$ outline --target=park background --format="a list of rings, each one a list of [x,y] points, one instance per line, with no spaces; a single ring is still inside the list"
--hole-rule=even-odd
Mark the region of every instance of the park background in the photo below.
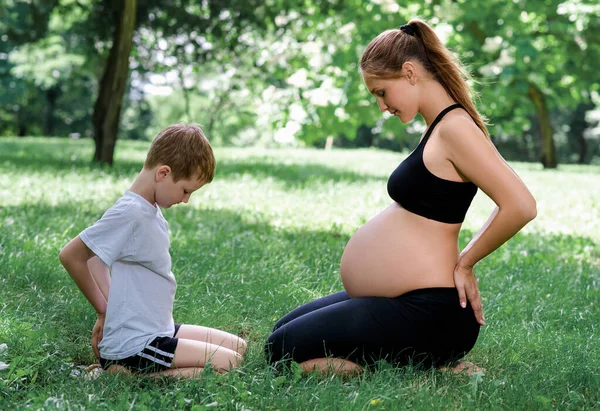
[[[418,408],[580,409],[600,407],[600,284],[600,101],[597,65],[600,60],[600,5],[595,1],[520,0],[479,2],[455,0],[428,0],[421,2],[334,0],[224,0],[220,1],[148,0],[0,0],[0,404],[0,408],[119,409],[175,408],[192,409],[387,409]],[[343,248],[353,232],[390,202],[384,187],[388,175],[416,144],[426,125],[420,117],[408,126],[379,111],[356,70],[362,49],[381,31],[399,26],[416,16],[426,19],[472,74],[480,111],[489,118],[492,140],[538,199],[538,219],[477,266],[488,323],[469,359],[488,370],[470,377],[382,365],[354,380],[275,372],[265,364],[261,346],[276,319],[299,304],[341,289],[338,264]],[[172,233],[173,268],[179,284],[174,316],[183,322],[203,324],[242,334],[251,343],[246,364],[225,376],[209,373],[195,381],[100,378],[92,382],[82,378],[81,367],[94,361],[88,342],[95,314],[57,261],[59,248],[102,214],[134,180],[152,138],[166,125],[180,121],[201,123],[215,149],[218,164],[214,182],[193,197],[190,204],[165,211]],[[494,205],[479,192],[460,235],[462,247],[478,231]]]
[[[341,147],[375,147],[410,152],[424,128],[423,120],[405,126],[389,115],[381,115],[364,85],[356,67],[363,49],[374,36],[386,29],[395,28],[417,15],[427,20],[470,71],[480,97],[478,108],[490,121],[490,134],[507,160],[539,161],[549,168],[561,163],[600,163],[600,101],[597,65],[600,60],[600,6],[592,0],[499,0],[480,2],[453,0],[426,0],[422,2],[314,0],[180,1],[1,0],[0,19],[0,135],[96,138],[95,160],[112,163],[116,139],[151,140],[164,125],[185,120],[202,124],[212,143],[219,146],[262,146],[323,147],[328,143]]]

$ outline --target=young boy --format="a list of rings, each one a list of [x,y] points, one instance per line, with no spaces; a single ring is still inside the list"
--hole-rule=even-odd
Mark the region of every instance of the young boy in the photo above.
[[[187,203],[192,193],[213,180],[215,161],[211,147],[199,126],[177,124],[169,127],[159,133],[150,148],[143,168],[129,189],[96,223],[82,232],[65,246],[59,255],[60,261],[87,299],[97,311],[98,317],[93,330],[92,345],[102,367],[112,373],[120,370],[187,377],[197,375],[209,361],[216,370],[225,371],[239,364],[247,344],[240,338],[226,332],[201,326],[173,324],[172,312],[176,282],[171,270],[170,243],[167,223],[160,210],[182,202]]]

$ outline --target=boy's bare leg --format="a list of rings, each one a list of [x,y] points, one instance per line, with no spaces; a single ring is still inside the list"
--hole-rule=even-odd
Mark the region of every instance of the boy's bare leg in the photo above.
[[[178,378],[193,378],[200,377],[203,370],[203,368],[199,367],[191,367],[193,368],[171,369],[158,372],[145,374],[138,374],[139,376],[148,377],[159,378],[163,376],[172,376]],[[123,366],[119,365],[112,365],[108,368],[107,373],[109,375],[118,375],[123,377],[128,376],[132,376],[134,375],[130,370]],[[95,374],[92,378],[98,377]]]
[[[106,371],[108,375],[114,375],[121,374],[125,376],[126,375],[132,375],[132,372],[127,368],[121,365],[115,364],[111,365],[110,365]]]
[[[362,367],[354,362],[339,358],[320,358],[318,359],[312,359],[301,363],[300,366],[304,372],[311,372],[316,371],[323,374],[332,373],[347,376],[356,375],[362,371]]]
[[[167,376],[172,376],[178,378],[195,378],[200,377],[203,370],[203,368],[199,367],[195,367],[191,368],[171,369],[160,372],[150,374],[148,375],[154,377]]]
[[[206,364],[210,362],[213,368],[218,372],[225,372],[238,366],[242,360],[242,355],[235,351],[221,346],[200,341],[185,339],[179,337],[178,343],[175,352],[172,368],[179,370],[189,368],[204,368]]]
[[[191,378],[200,377],[203,370],[203,368],[199,367],[190,367],[192,368],[170,369],[153,373],[142,374],[138,374],[138,376],[159,378],[163,376],[172,376],[178,378]],[[130,370],[123,366],[119,365],[112,365],[108,368],[107,373],[109,375],[132,376],[134,375]]]
[[[176,338],[192,340],[208,343],[234,351],[241,355],[245,353],[247,347],[247,343],[244,340],[237,336],[224,331],[207,327],[194,325],[182,324],[175,336]]]
[[[204,342],[179,338],[171,369],[142,375],[154,377],[171,376],[183,378],[198,377],[200,376],[206,364],[210,362],[213,368],[218,372],[224,372],[228,371],[232,368],[237,367],[242,360],[242,356],[237,352],[226,348]],[[106,372],[110,375],[120,374],[125,375],[132,375],[131,371],[125,367],[118,365],[111,365]]]

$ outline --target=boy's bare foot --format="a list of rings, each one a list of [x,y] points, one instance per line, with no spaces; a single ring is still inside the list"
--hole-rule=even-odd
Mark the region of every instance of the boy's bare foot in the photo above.
[[[121,375],[125,376],[131,374],[131,371],[125,367],[117,364],[112,364],[114,365],[109,366],[107,370],[106,369],[107,374],[112,375]]]
[[[99,364],[91,364],[83,370],[83,378],[89,380],[93,380],[99,377],[103,372],[103,371]]]
[[[85,368],[84,371],[87,372],[91,372],[95,370],[100,368],[100,364],[99,364],[95,363],[97,364],[92,364]]]
[[[450,371],[456,374],[465,373],[469,376],[472,376],[476,372],[481,372],[485,374],[486,370],[470,362],[461,361],[453,364],[449,366],[444,366],[439,368],[440,371]]]

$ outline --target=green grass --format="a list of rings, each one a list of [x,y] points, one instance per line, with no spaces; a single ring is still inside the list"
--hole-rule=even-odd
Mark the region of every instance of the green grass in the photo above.
[[[57,256],[61,246],[98,218],[127,189],[141,167],[148,143],[119,142],[114,168],[90,165],[92,142],[33,138],[1,138],[0,143],[0,340],[0,361],[10,366],[0,372],[0,409],[40,408],[51,409],[296,409],[585,409],[600,407],[600,167],[563,166],[557,171],[543,171],[538,164],[512,164],[538,199],[538,218],[507,244],[476,266],[488,321],[468,359],[488,369],[485,376],[456,376],[432,370],[397,369],[385,364],[356,378],[301,376],[293,370],[282,375],[272,372],[263,360],[262,345],[276,319],[298,305],[341,289],[338,264],[346,242],[357,228],[389,204],[385,181],[402,157],[395,153],[372,150],[351,151],[216,149],[218,165],[215,181],[192,197],[191,203],[165,211],[172,233],[173,270],[179,283],[174,312],[176,321],[217,327],[244,336],[249,342],[249,352],[242,368],[221,376],[208,372],[199,380],[180,381],[102,376],[93,382],[71,375],[93,360],[89,339],[96,314],[60,265]],[[486,219],[493,204],[479,192],[459,238],[463,247]]]

